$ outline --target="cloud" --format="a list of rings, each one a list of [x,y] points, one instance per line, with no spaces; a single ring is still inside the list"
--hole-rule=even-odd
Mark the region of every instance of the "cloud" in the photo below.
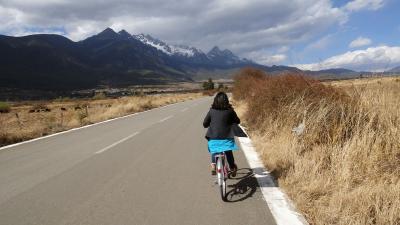
[[[359,37],[358,38],[352,41],[349,45],[350,48],[354,48],[370,45],[372,42],[369,38]]]
[[[214,45],[218,45],[223,48],[229,48],[239,55],[262,49],[281,47],[308,40],[333,25],[341,23],[346,20],[347,16],[341,9],[333,7],[330,0],[296,0],[284,1],[272,0],[268,1],[262,0],[195,0],[187,1],[165,0],[119,0],[109,1],[87,0],[83,1],[79,0],[0,0],[0,10],[2,25],[0,25],[0,33],[14,35],[29,33],[29,29],[38,28],[45,30],[55,27],[61,27],[69,38],[77,41],[99,32],[107,27],[118,29],[125,29],[132,33],[148,33],[154,36],[172,43],[193,45],[207,50]]]
[[[305,47],[305,50],[322,50],[326,48],[332,41],[333,35],[331,34],[329,34],[316,41],[311,43]]]
[[[111,1],[99,0],[0,0],[0,33],[10,35],[23,35],[40,32],[63,33],[73,40],[78,41],[95,34],[108,27],[118,30],[125,29],[132,34],[147,33],[172,44],[184,44],[199,47],[205,52],[215,45],[226,48],[243,57],[249,56],[252,52],[267,53],[265,57],[259,54],[258,58],[248,58],[267,63],[277,62],[284,58],[286,48],[296,44],[311,40],[333,26],[345,23],[351,12],[366,9],[376,9],[384,5],[383,0],[354,0],[340,8],[332,6],[332,0],[289,0],[285,1],[273,0],[192,0],[188,1],[166,0],[115,0]],[[270,49],[277,49],[282,47],[281,51],[271,53]]]
[[[293,65],[301,69],[310,70],[317,70],[335,68],[343,68],[352,69],[358,71],[385,71],[391,67],[396,66],[400,64],[400,47],[396,46],[395,47],[385,46],[379,46],[375,47],[371,47],[364,50],[360,50],[350,51],[343,54],[334,56],[327,59],[319,63]]]
[[[284,49],[280,48],[278,50],[277,48],[276,54],[271,54],[270,52],[260,51],[254,51],[247,54],[246,57],[252,59],[258,63],[265,65],[278,65],[283,63],[287,58],[286,54],[283,53],[287,51],[290,49],[282,48]]]
[[[281,63],[288,58],[287,57],[285,54],[276,54],[278,55],[266,56],[264,59],[261,63],[268,65],[273,65]]]
[[[20,25],[23,21],[24,13],[16,9],[11,8],[7,8],[0,5],[0,21],[1,27],[0,31],[7,32],[7,30],[16,29],[20,28]]]
[[[277,49],[278,54],[279,53],[284,53],[290,50],[291,49],[287,46],[283,46]]]
[[[364,9],[371,10],[376,10],[384,6],[385,0],[353,0],[345,5],[344,8],[349,11],[359,11]]]

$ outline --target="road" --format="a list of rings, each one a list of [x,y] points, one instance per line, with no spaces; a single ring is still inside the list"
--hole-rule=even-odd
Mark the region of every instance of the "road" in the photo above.
[[[169,224],[173,225],[182,224],[238,224],[242,225],[259,224],[276,224],[265,202],[242,152],[238,151],[235,155],[240,170],[236,179],[228,180],[229,202],[222,202],[209,170],[209,155],[206,148],[205,131],[202,127],[202,121],[211,103],[211,98],[203,98],[160,108],[100,124],[0,150],[0,225],[36,224],[40,225],[71,224],[99,225],[104,224]]]

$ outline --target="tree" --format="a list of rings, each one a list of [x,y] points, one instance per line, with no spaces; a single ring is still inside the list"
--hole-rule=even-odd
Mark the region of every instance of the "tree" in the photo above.
[[[203,89],[206,90],[213,90],[214,88],[214,83],[210,77],[208,80],[209,81],[203,82]]]

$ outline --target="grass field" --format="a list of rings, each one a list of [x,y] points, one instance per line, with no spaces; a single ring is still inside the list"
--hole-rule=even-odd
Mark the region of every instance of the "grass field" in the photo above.
[[[101,96],[97,96],[93,99],[81,100],[67,100],[63,101],[59,100],[37,102],[22,102],[10,104],[11,106],[8,113],[0,113],[0,146],[14,143],[78,127],[133,113],[151,109],[157,107],[182,101],[201,97],[202,93],[190,93],[188,94],[169,94],[154,96],[140,96],[124,97],[113,99],[108,99]]]
[[[261,71],[248,69],[243,71],[236,77],[234,95],[236,108],[241,115],[262,158],[264,163],[277,180],[278,185],[283,188],[311,224],[400,224],[400,79],[395,77],[340,81],[321,83],[310,78],[296,75],[287,75],[276,77],[265,76]],[[297,133],[292,129],[297,127]]]

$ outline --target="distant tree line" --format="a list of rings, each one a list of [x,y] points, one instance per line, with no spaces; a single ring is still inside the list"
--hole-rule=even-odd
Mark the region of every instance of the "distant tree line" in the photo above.
[[[211,78],[209,78],[208,81],[203,82],[203,84],[202,85],[204,90],[214,90],[215,88],[215,84]],[[221,83],[219,83],[218,86],[218,90],[224,89],[225,88],[223,84]]]

